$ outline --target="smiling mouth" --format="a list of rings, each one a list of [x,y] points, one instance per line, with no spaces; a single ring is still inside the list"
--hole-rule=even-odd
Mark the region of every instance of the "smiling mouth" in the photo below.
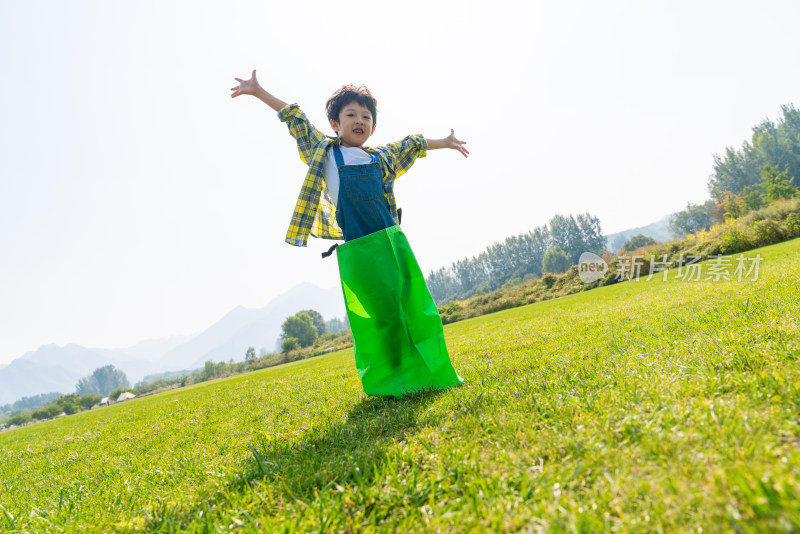
[[[353,132],[358,134],[362,134],[365,132],[361,129],[354,129]]]

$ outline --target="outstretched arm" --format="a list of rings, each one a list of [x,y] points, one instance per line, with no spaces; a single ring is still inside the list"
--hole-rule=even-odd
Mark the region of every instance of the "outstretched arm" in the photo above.
[[[284,108],[287,104],[271,94],[261,87],[258,82],[256,76],[256,70],[253,70],[251,78],[247,80],[243,80],[239,78],[234,78],[240,84],[236,87],[231,88],[232,93],[230,97],[234,98],[241,95],[251,95],[257,97],[277,112]]]
[[[451,128],[451,135],[442,139],[426,139],[428,150],[447,148],[458,150],[464,157],[468,157],[469,152],[463,145],[467,143],[457,139],[454,134],[454,130]]]

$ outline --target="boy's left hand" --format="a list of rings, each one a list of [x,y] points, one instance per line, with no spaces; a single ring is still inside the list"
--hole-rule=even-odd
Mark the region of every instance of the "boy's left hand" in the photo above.
[[[426,139],[429,150],[447,148],[458,150],[464,157],[468,157],[469,152],[463,145],[467,143],[457,139],[454,134],[454,130],[451,128],[451,135],[442,139]]]
[[[451,134],[445,139],[448,148],[455,149],[462,153],[463,157],[468,157],[469,152],[463,145],[467,143],[457,139],[454,134],[454,130],[451,128]]]

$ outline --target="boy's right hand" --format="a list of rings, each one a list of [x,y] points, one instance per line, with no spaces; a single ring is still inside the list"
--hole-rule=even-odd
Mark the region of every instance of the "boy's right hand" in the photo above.
[[[231,97],[234,98],[240,95],[251,95],[256,97],[268,105],[274,110],[278,112],[287,105],[286,103],[267,92],[260,86],[256,77],[256,71],[254,68],[251,78],[247,80],[243,80],[239,78],[234,79],[239,82],[239,86],[231,88],[232,92]]]
[[[239,86],[231,88],[232,92],[231,97],[234,98],[240,95],[250,95],[257,96],[257,90],[260,86],[256,77],[256,70],[253,70],[251,78],[247,80],[243,80],[239,78],[234,79],[239,82]]]

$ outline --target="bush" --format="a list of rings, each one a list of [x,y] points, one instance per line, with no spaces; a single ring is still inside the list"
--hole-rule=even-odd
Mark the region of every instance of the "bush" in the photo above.
[[[61,405],[55,404],[49,404],[45,406],[36,410],[31,414],[33,419],[40,420],[49,419],[57,416],[61,414],[63,410]]]
[[[88,395],[80,397],[79,404],[84,409],[91,409],[95,405],[102,399],[102,395]]]
[[[727,255],[753,249],[753,243],[748,234],[736,227],[730,227],[727,232],[722,235],[717,245],[715,252],[719,254]]]
[[[483,314],[492,313],[524,305],[527,302],[515,299],[511,296],[507,296],[505,297],[496,299],[484,307]]]
[[[65,395],[61,396],[56,402],[63,410],[66,415],[71,415],[80,411],[81,405],[81,397],[73,393],[74,394]]]
[[[281,349],[284,354],[289,352],[300,348],[300,343],[296,337],[287,337],[281,344]]]
[[[19,426],[23,425],[32,421],[32,417],[30,413],[22,413],[14,416],[7,420],[6,423],[9,426]]]
[[[785,223],[786,233],[788,237],[796,237],[800,236],[800,216],[796,213],[792,213],[787,216]]]
[[[542,277],[541,279],[546,288],[551,289],[554,284],[556,280],[556,277],[551,273],[545,273]]]
[[[641,247],[654,245],[658,242],[651,237],[647,236],[643,234],[639,234],[632,237],[622,245],[622,250],[626,252],[630,252],[635,250]]]
[[[522,279],[517,277],[518,278],[512,278],[503,283],[501,287],[505,289],[511,288],[522,283]]]
[[[62,404],[61,407],[63,411],[66,415],[72,415],[79,412],[81,408],[79,404]]]
[[[750,227],[755,221],[764,220],[769,220],[784,221],[790,214],[800,212],[800,198],[795,198],[790,200],[781,200],[774,202],[763,208],[749,213],[741,218],[742,225]]]
[[[774,220],[765,220],[761,221],[757,221],[751,226],[750,231],[753,241],[756,247],[764,246],[779,242],[784,239],[784,234],[778,223]]]

